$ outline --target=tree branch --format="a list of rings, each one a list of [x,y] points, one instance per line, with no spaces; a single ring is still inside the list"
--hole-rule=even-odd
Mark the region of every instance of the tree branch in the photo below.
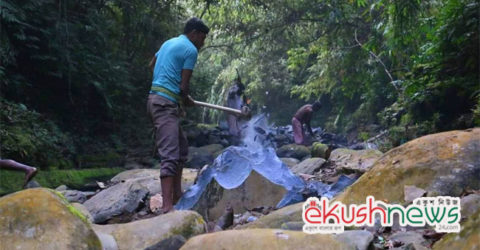
[[[363,47],[363,46],[362,42],[361,44],[357,37],[357,31],[356,29],[354,33],[355,37],[355,40],[360,47],[364,49],[380,63],[383,67],[385,72],[388,76],[390,79],[390,83],[394,86],[395,90],[399,93],[400,92],[398,88],[394,83],[395,81],[386,66],[383,62],[376,54],[369,50]]]

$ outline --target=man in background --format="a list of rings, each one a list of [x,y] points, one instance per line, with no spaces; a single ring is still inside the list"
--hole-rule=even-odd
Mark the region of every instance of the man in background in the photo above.
[[[310,123],[314,112],[319,110],[321,107],[320,101],[319,103],[318,101],[312,104],[307,104],[303,106],[297,111],[292,119],[292,125],[295,143],[301,145],[305,144],[305,134],[303,126],[304,123],[306,125],[307,129],[311,136],[314,136]]]
[[[239,110],[245,105],[247,104],[246,98],[244,94],[245,87],[241,81],[240,76],[235,80],[234,85],[229,88],[228,93],[226,105],[227,107]],[[226,117],[230,135],[234,137],[239,138],[241,134],[241,123],[238,116],[230,113],[226,113]]]

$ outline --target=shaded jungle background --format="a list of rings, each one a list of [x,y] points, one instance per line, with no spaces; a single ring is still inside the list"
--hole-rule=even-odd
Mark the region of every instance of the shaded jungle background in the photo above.
[[[191,83],[192,96],[201,101],[223,104],[229,87],[237,76],[237,69],[245,85],[255,113],[264,112],[270,114],[270,121],[278,125],[288,125],[293,114],[302,105],[319,99],[324,106],[314,117],[313,125],[334,133],[345,134],[351,140],[365,140],[385,130],[388,134],[385,150],[422,135],[442,131],[480,126],[479,3],[474,0],[353,0],[299,1],[244,0],[234,1],[212,0],[157,1],[137,0],[128,1],[120,0],[1,0],[0,5],[0,78],[1,96],[0,123],[1,158],[10,158],[48,170],[67,169],[81,169],[122,166],[126,157],[137,149],[152,147],[151,124],[146,113],[146,99],[151,80],[148,62],[164,41],[181,33],[185,21],[192,16],[201,17],[212,29],[201,52]],[[217,124],[223,119],[223,114],[213,111],[194,108],[189,110],[188,119],[198,123]]]

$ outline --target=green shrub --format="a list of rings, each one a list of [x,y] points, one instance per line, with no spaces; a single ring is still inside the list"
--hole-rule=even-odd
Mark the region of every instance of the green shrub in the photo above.
[[[0,98],[1,107],[0,112],[0,139],[1,143],[0,148],[2,158],[10,158],[23,163],[34,165],[43,169],[52,168],[58,169],[73,168],[73,163],[72,158],[75,152],[75,148],[72,142],[71,136],[61,131],[56,124],[34,111],[30,110],[23,104],[15,104]]]

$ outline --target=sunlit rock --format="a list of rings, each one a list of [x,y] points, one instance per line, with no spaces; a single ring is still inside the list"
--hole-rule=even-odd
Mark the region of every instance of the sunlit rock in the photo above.
[[[41,188],[35,188],[18,192],[5,196],[0,199],[0,249],[102,249],[101,243],[85,217],[72,206],[67,201],[52,190]]]

